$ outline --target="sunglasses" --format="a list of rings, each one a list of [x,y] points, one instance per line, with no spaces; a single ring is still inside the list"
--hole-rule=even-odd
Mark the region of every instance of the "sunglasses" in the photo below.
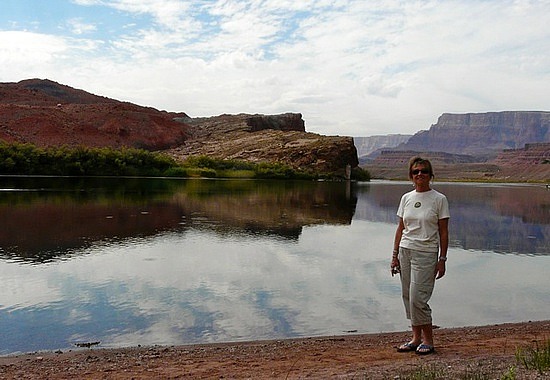
[[[413,170],[412,173],[413,175],[417,175],[421,173],[424,174],[430,174],[430,171],[427,169],[415,169],[417,170]]]

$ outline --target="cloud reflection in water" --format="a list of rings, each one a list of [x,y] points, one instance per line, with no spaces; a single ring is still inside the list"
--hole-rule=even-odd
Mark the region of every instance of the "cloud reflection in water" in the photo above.
[[[228,197],[227,187],[219,191],[210,183],[188,183],[166,192],[148,193],[137,202],[100,201],[98,213],[85,201],[83,215],[101,215],[118,203],[115,221],[128,220],[135,226],[135,218],[147,218],[136,236],[120,234],[130,229],[117,227],[114,235],[96,234],[80,247],[72,245],[67,256],[51,257],[43,262],[10,256],[0,262],[0,274],[5,284],[0,307],[0,328],[3,333],[2,353],[71,347],[73,342],[100,341],[103,347],[160,344],[181,344],[342,334],[349,331],[368,332],[404,330],[408,328],[399,293],[399,279],[390,277],[388,268],[395,226],[395,208],[405,185],[376,183],[351,191],[342,184],[310,184],[278,188],[237,184],[236,199]],[[436,325],[459,326],[547,318],[550,312],[547,290],[550,284],[545,272],[550,256],[501,255],[488,251],[462,248],[461,236],[465,232],[474,233],[457,219],[450,229],[457,243],[450,249],[447,276],[438,282],[432,303]],[[464,215],[470,204],[456,195],[452,185],[448,185],[453,215]],[[500,218],[498,209],[483,208],[489,221]],[[59,206],[78,209],[79,203],[70,197]],[[524,221],[535,225],[547,236],[548,224]],[[25,203],[13,215],[33,208]],[[51,208],[40,199],[40,210]],[[68,230],[62,237],[73,239]],[[224,204],[231,205],[225,210],[219,207]],[[136,210],[148,210],[144,215]]]

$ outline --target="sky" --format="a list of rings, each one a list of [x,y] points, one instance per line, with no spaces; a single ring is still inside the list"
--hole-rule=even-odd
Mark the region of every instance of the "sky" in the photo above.
[[[393,134],[411,134],[430,128],[442,113],[457,113],[530,110],[550,111],[550,0],[261,0],[0,0],[0,82],[14,82],[33,78],[48,79],[99,95],[174,112],[184,112],[193,117],[243,113],[258,114],[302,113],[307,131],[326,135],[365,136]]]

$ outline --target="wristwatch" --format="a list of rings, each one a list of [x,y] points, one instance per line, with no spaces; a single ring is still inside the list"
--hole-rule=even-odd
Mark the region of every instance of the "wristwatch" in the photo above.
[[[439,256],[438,260],[441,261],[446,261],[447,259],[447,257],[445,256]]]

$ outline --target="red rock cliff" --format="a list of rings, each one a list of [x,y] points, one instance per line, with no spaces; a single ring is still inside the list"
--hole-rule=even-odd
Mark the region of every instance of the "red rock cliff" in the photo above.
[[[343,173],[347,165],[354,167],[358,165],[357,154],[352,137],[324,136],[305,132],[305,124],[301,114],[263,115],[223,115],[215,117],[191,119],[184,113],[171,113],[95,95],[48,80],[31,79],[15,83],[0,83],[0,141],[30,143],[40,146],[132,147],[153,150],[165,150],[177,158],[184,158],[189,155],[203,154],[218,158],[240,159],[256,162],[281,162],[296,168],[333,174]]]
[[[184,142],[187,137],[187,126],[172,119],[175,115],[156,110],[95,95],[50,81],[37,79],[22,81],[18,83],[0,83],[0,139],[9,142],[31,143],[38,146],[62,146],[119,147],[123,146],[155,150],[167,148]]]

